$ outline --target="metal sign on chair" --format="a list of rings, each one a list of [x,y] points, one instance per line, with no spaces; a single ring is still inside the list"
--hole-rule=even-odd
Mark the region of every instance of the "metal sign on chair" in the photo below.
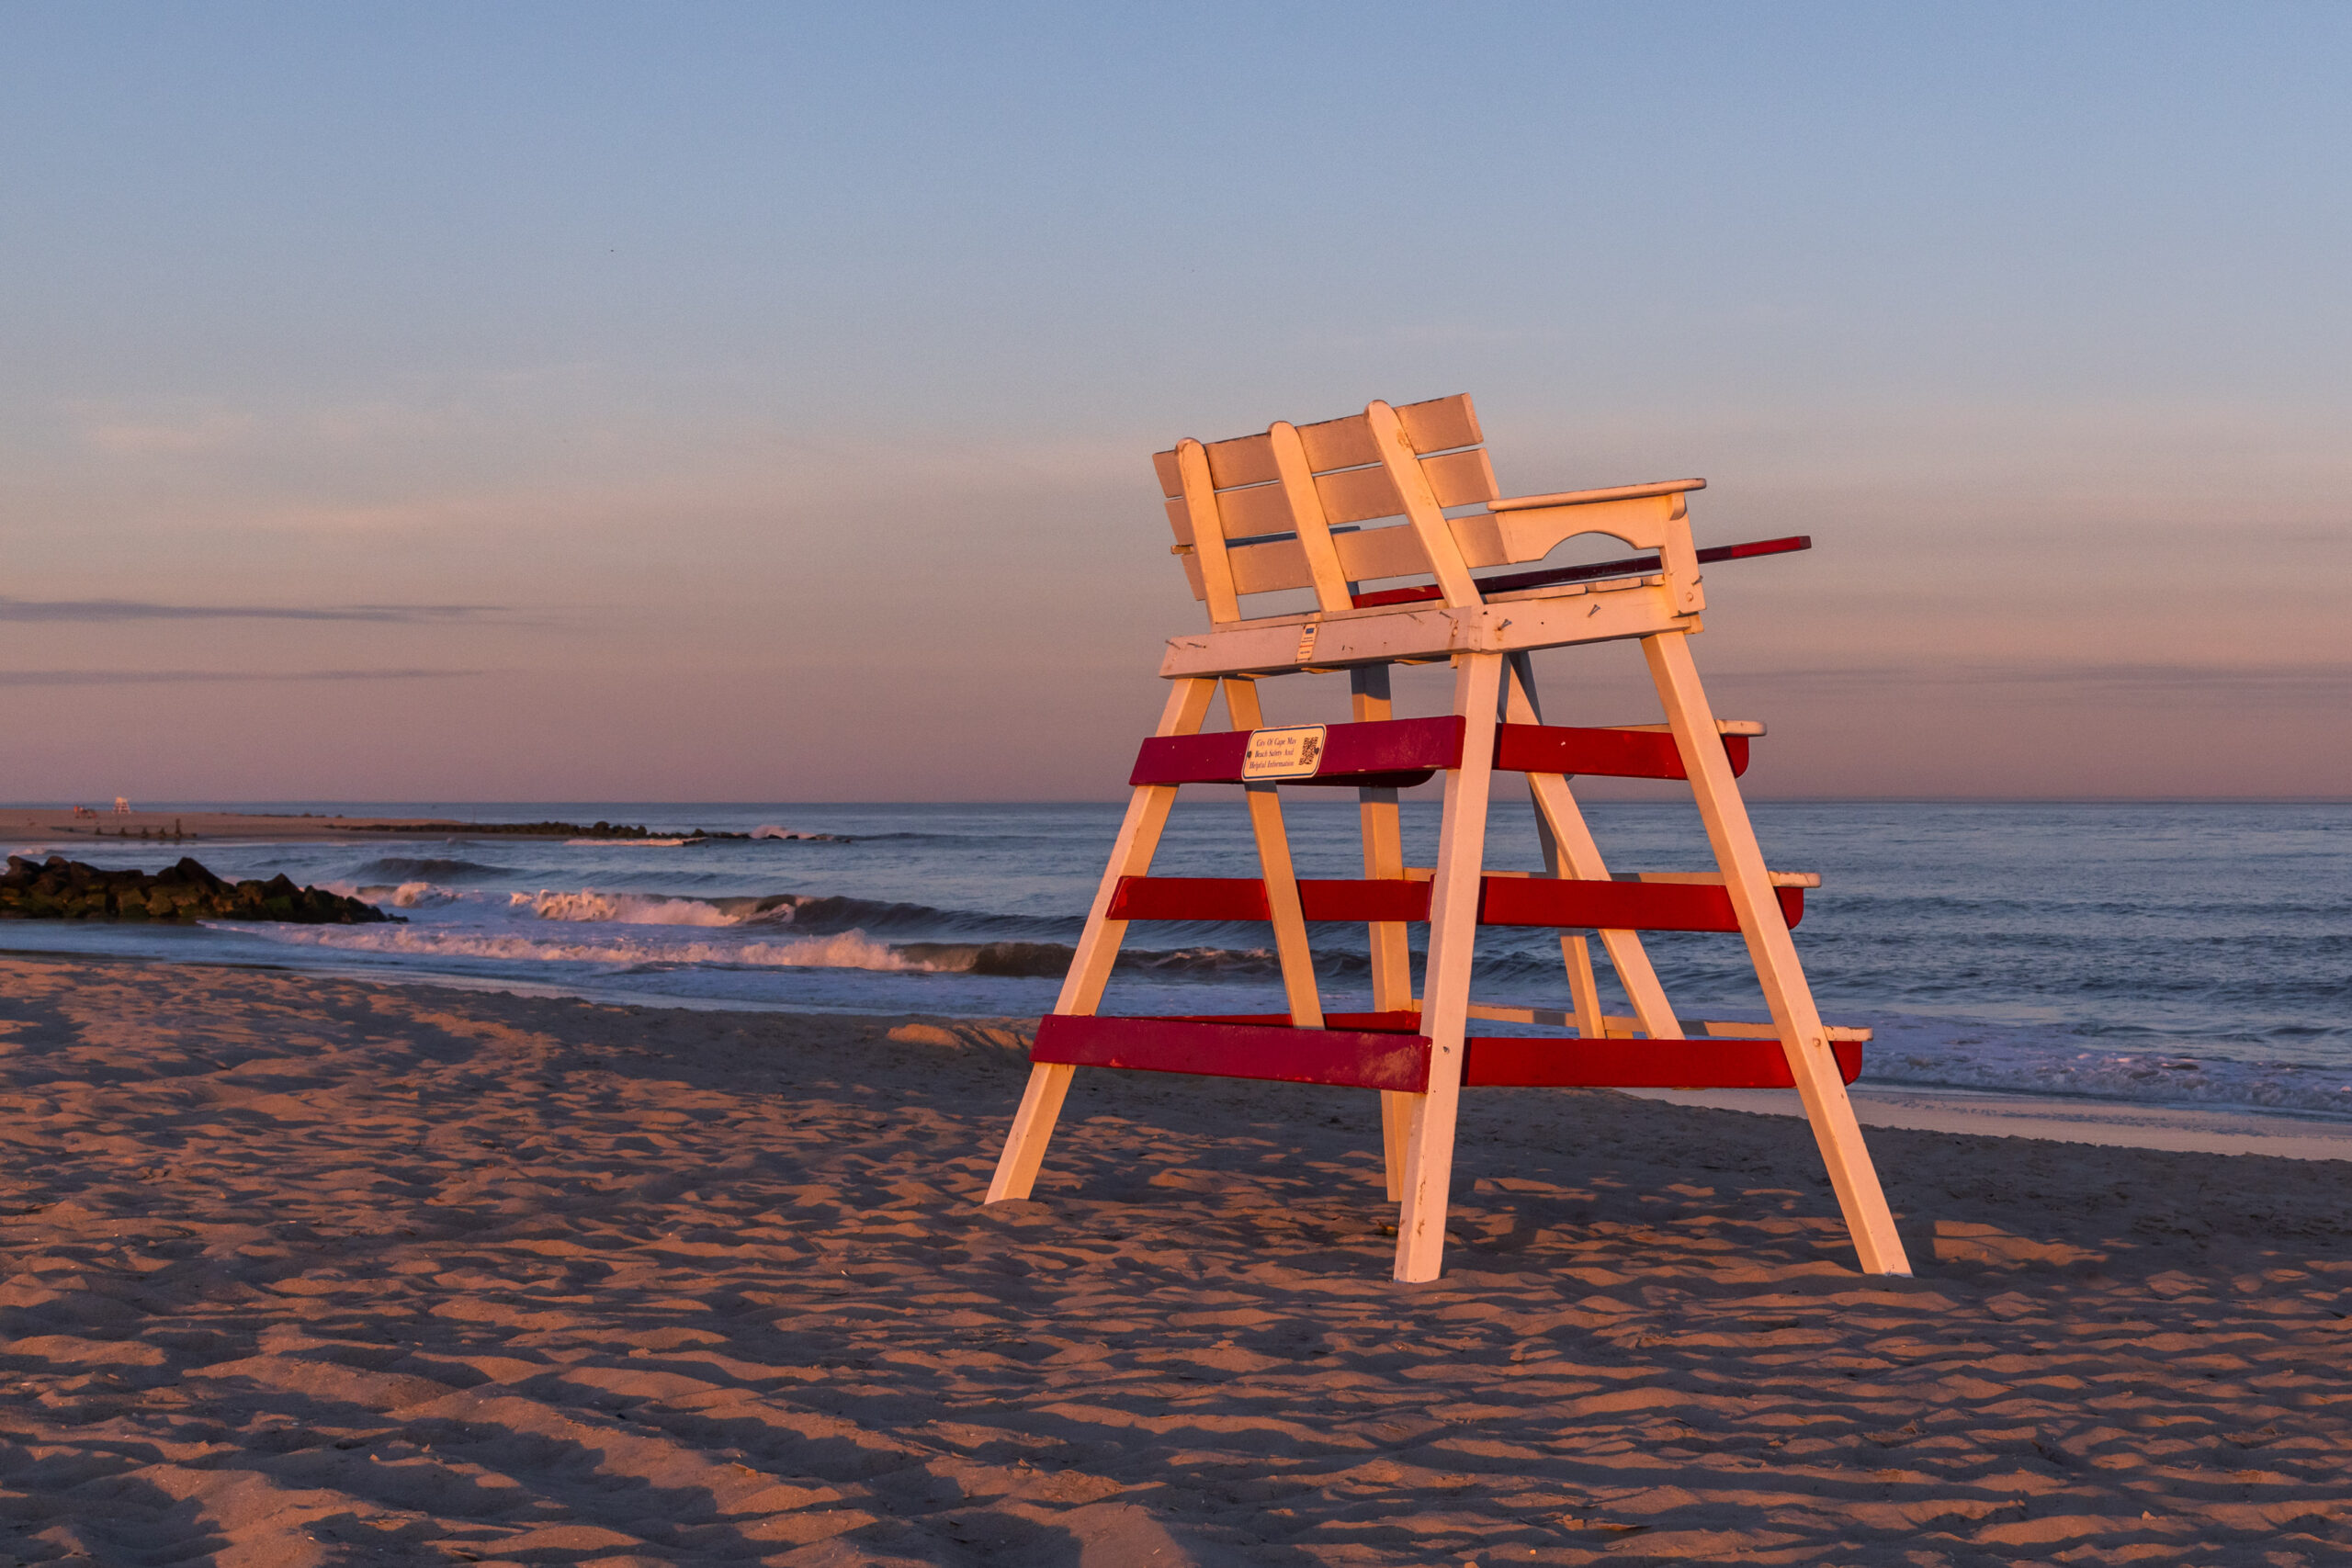
[[[1701,564],[1806,547],[1803,537],[1695,550],[1685,502],[1702,479],[1500,499],[1470,399],[1462,395],[1206,444],[1189,439],[1155,457],[1179,555],[1210,628],[1171,638],[1160,671],[1171,689],[1157,730],[1137,754],[1129,806],[1055,1009],[1038,1028],[1030,1079],[986,1201],[1029,1196],[1074,1071],[1095,1066],[1363,1088],[1381,1091],[1389,1198],[1400,1202],[1395,1278],[1426,1281],[1440,1274],[1459,1094],[1481,1087],[1795,1088],[1865,1271],[1905,1275],[1910,1269],[1847,1094],[1868,1032],[1823,1025],[1790,935],[1814,876],[1767,870],[1736,783],[1760,726],[1715,720],[1688,648],[1703,607]],[[1117,950],[1131,921],[1207,919],[1271,923],[1286,997],[1285,1014],[1144,1018],[1097,1014]],[[1688,780],[1719,871],[1611,874],[1567,785],[1572,774]],[[1638,638],[1667,722],[1597,728],[1543,724],[1529,657],[1532,650]],[[1638,934],[1645,931],[1737,932],[1746,942],[1773,1025],[1684,1024],[1668,1003]],[[1244,785],[1261,874],[1246,879],[1152,877],[1148,870],[1179,787],[1207,783]],[[1477,1004],[1470,995],[1475,939],[1480,925],[1560,928],[1568,1007],[1548,1010]],[[1295,876],[1278,798],[1284,786],[1353,786],[1359,793],[1364,875],[1347,881]],[[1309,921],[1363,922],[1370,931],[1373,995],[1369,1012],[1325,1012],[1307,942]],[[1544,871],[1492,872],[1482,865],[1491,779],[1497,771],[1525,774],[1536,807]],[[1299,672],[1347,674],[1352,723],[1267,728],[1255,682]],[[1399,720],[1391,714],[1391,666],[1439,660],[1455,671],[1451,716]],[[1436,866],[1403,863],[1397,789],[1445,776]],[[1592,565],[1473,575],[1542,561],[1559,543],[1591,532],[1646,554]],[[1596,932],[1632,1015],[1604,1015],[1586,931]],[[1244,595],[1312,588],[1314,611],[1245,617]],[[1569,1030],[1553,1036],[1470,1036],[1472,1019]],[[1422,992],[1414,996],[1407,926],[1429,925]],[[1221,689],[1231,729],[1203,732]],[[1366,591],[1396,577],[1434,581]]]

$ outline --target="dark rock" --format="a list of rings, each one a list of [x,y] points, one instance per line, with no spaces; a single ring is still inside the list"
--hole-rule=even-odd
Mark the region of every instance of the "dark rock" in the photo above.
[[[364,923],[398,920],[371,905],[322,889],[300,886],[281,873],[268,881],[249,880],[232,885],[189,857],[158,873],[104,870],[55,855],[40,863],[13,854],[0,878],[0,919],[158,920],[191,923],[207,919],[261,919],[307,923]]]

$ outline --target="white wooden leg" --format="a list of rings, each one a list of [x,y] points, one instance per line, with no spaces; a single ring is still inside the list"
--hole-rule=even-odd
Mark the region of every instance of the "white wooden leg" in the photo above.
[[[984,1203],[1029,1199],[1076,1067],[1068,1064],[1035,1063]]]
[[[1688,646],[1686,631],[1644,637],[1643,648],[1804,1105],[1865,1273],[1906,1275],[1911,1271],[1769,875]]]
[[[1549,874],[1603,881],[1611,875],[1563,774],[1529,774],[1526,781],[1535,806]],[[1679,1039],[1684,1035],[1636,932],[1630,931],[1602,931],[1598,934],[1645,1035],[1654,1039]],[[1581,1032],[1595,1036],[1601,1032],[1597,988],[1591,970],[1589,947],[1582,937],[1563,938]],[[1505,715],[1511,723],[1542,723],[1529,655],[1511,654]],[[1588,995],[1594,1028],[1587,1031]]]
[[[1414,1100],[1394,1277],[1402,1281],[1433,1280],[1441,1272],[1475,947],[1502,654],[1474,653],[1458,656],[1454,711],[1466,720],[1462,765],[1447,773],[1438,859],[1432,884],[1429,951],[1422,1002],[1422,1032],[1432,1041],[1429,1090]]]
[[[1128,922],[1108,919],[1107,910],[1121,877],[1147,873],[1177,793],[1173,784],[1136,787],[1055,1008],[1056,1014],[1091,1015],[1098,1005]],[[984,1203],[1025,1199],[1030,1195],[1075,1068],[1064,1064],[1036,1064],[1033,1070]],[[1174,682],[1155,735],[1193,734],[1200,730],[1216,687],[1213,679],[1187,678]]]
[[[1398,791],[1390,787],[1359,789],[1364,878],[1395,879],[1404,875]],[[1373,922],[1368,925],[1374,1010],[1384,1012],[1409,1010],[1413,1006],[1408,927],[1403,922]],[[1382,1090],[1381,1100],[1385,1190],[1389,1201],[1402,1201],[1407,1140],[1414,1096]],[[1357,722],[1385,721],[1393,716],[1389,665],[1360,666],[1351,671],[1351,716]]]
[[[1324,1022],[1297,886],[1275,784],[1263,783],[1244,785],[1292,1026],[1319,1030]],[[1236,729],[1253,730],[1262,725],[1262,715],[1254,681],[1227,679],[1223,683],[1227,708]]]

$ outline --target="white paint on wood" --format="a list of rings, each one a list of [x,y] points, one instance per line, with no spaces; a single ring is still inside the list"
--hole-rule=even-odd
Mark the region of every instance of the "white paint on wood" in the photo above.
[[[1644,640],[1643,649],[1678,746],[1773,1021],[1863,1269],[1868,1273],[1908,1275],[1909,1266],[1834,1057],[1724,750],[1684,634],[1667,634]]]
[[[1528,601],[1451,608],[1430,603],[1322,615],[1312,662],[1329,669],[1415,659],[1432,660],[1467,652],[1500,652],[1644,637],[1672,628],[1696,629],[1696,621],[1676,611],[1658,577],[1623,581],[1600,591]],[[1160,672],[1165,677],[1281,673],[1299,668],[1296,648],[1304,614],[1251,621],[1170,638]]]
[[[1364,877],[1384,880],[1404,877],[1399,805],[1396,788],[1359,788],[1359,809]],[[1374,1011],[1408,1011],[1416,1006],[1411,988],[1408,928],[1404,922],[1368,922]],[[1389,1201],[1401,1201],[1408,1132],[1415,1096],[1396,1091],[1381,1091],[1385,1182]],[[1393,718],[1390,669],[1384,664],[1359,667],[1350,671],[1351,718],[1360,723]]]
[[[1397,412],[1385,402],[1375,401],[1368,406],[1365,417],[1381,465],[1399,494],[1403,510],[1421,545],[1431,572],[1447,605],[1457,608],[1479,604],[1479,593],[1443,513],[1408,446]]]
[[[1547,849],[1547,867],[1552,874],[1589,880],[1609,879],[1610,874],[1593,835],[1562,774],[1527,774],[1526,779]],[[1651,1038],[1679,1038],[1682,1032],[1637,932],[1628,930],[1601,930],[1599,934],[1621,985]],[[1530,655],[1521,651],[1510,657],[1505,697],[1506,712],[1511,723],[1541,723]],[[1577,976],[1574,953],[1564,953],[1570,965],[1572,993],[1583,1011],[1585,997],[1576,987],[1591,987],[1591,1014],[1598,1014],[1597,984],[1589,969],[1589,949],[1585,947],[1583,974]]]
[[[1108,909],[1122,876],[1147,874],[1177,793],[1176,785],[1145,785],[1135,789],[1053,1011],[1060,1015],[1088,1015],[1096,1010],[1128,922],[1108,919]],[[1025,1199],[1031,1194],[1074,1069],[1067,1064],[1035,1064],[984,1202]],[[1170,689],[1154,735],[1166,736],[1197,734],[1204,721],[1217,686],[1207,680],[1179,680]]]
[[[1679,494],[1705,488],[1705,479],[1688,479],[1676,480],[1500,499],[1490,502],[1492,510],[1502,511],[1585,505],[1618,501]]]
[[[1503,662],[1499,654],[1465,654],[1457,664],[1454,709],[1466,721],[1462,764],[1447,773],[1436,874],[1432,882],[1430,934],[1422,1010],[1423,1033],[1431,1041],[1429,1090],[1416,1099],[1412,1116],[1394,1274],[1401,1281],[1435,1280],[1441,1271],[1474,956],[1497,708]]]
[[[1278,786],[1270,783],[1249,783],[1244,787],[1292,1024],[1298,1028],[1322,1029],[1323,1018],[1296,882],[1279,802]],[[1263,715],[1253,682],[1230,679],[1223,683],[1226,704],[1236,729],[1253,731],[1261,728]]]
[[[1278,421],[1269,431],[1270,445],[1290,517],[1320,609],[1329,612],[1352,609],[1348,578],[1340,564],[1302,442],[1295,426]]]
[[[1202,577],[1203,592],[1214,624],[1232,623],[1239,618],[1238,601],[1216,512],[1216,500],[1204,449],[1199,442],[1187,440],[1178,447],[1178,458],[1195,553],[1187,561],[1197,563]]]

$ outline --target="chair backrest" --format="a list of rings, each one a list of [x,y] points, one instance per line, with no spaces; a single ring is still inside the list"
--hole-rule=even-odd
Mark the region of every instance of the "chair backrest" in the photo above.
[[[1350,582],[1433,573],[1449,604],[1477,603],[1465,558],[1443,509],[1487,503],[1499,494],[1470,397],[1459,395],[1395,408],[1376,401],[1362,414],[1300,426],[1279,422],[1263,434],[1212,443],[1188,441],[1153,457],[1181,556],[1196,597],[1207,602],[1213,623],[1238,620],[1240,594],[1312,587],[1326,612],[1351,606]],[[1360,527],[1393,517],[1402,521],[1387,526]]]

